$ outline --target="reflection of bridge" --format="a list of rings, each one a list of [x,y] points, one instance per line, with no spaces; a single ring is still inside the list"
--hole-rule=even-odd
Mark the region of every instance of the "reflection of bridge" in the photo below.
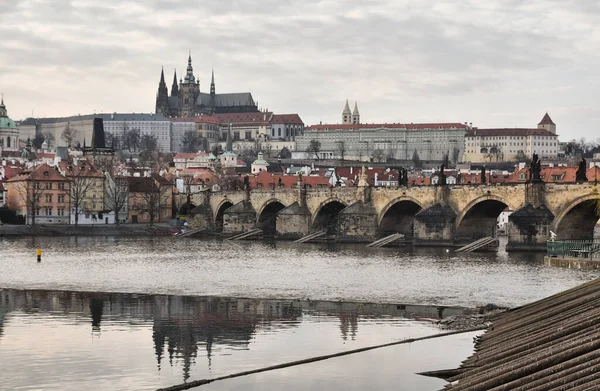
[[[209,228],[231,235],[258,227],[281,238],[298,238],[312,232],[324,229],[336,234],[338,240],[368,241],[393,233],[401,233],[414,238],[415,245],[450,245],[463,243],[487,236],[494,236],[497,218],[504,209],[509,208],[515,212],[509,217],[508,234],[508,249],[544,249],[551,230],[564,239],[591,239],[598,216],[596,205],[600,197],[593,183],[554,184],[536,183],[534,184],[422,186],[393,188],[343,187],[316,189],[266,189],[231,192],[220,192],[209,194],[204,204],[194,210],[193,226]]]

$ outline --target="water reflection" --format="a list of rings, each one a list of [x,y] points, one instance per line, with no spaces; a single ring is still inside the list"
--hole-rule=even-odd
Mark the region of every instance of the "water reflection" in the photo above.
[[[220,357],[234,355],[250,350],[250,345],[254,343],[254,350],[259,352],[282,335],[305,334],[306,324],[310,325],[308,337],[316,332],[322,333],[337,323],[339,343],[327,338],[328,346],[321,344],[303,348],[298,352],[285,352],[292,358],[302,358],[322,351],[332,351],[344,347],[349,342],[358,343],[360,329],[364,328],[363,345],[368,345],[375,341],[389,341],[390,336],[383,332],[387,326],[395,330],[413,327],[421,334],[433,327],[412,322],[406,318],[433,318],[471,312],[467,308],[317,301],[244,299],[240,298],[76,292],[62,291],[0,289],[0,343],[0,362],[10,359],[11,354],[23,355],[23,361],[31,365],[38,358],[28,356],[28,352],[17,341],[22,331],[29,333],[28,339],[48,327],[56,335],[65,334],[60,337],[64,346],[77,345],[83,352],[71,352],[71,359],[81,365],[86,359],[84,352],[89,342],[77,339],[76,334],[68,331],[72,326],[87,328],[99,343],[109,344],[103,347],[114,354],[135,355],[136,344],[121,341],[117,344],[111,340],[117,331],[132,334],[145,329],[152,333],[146,343],[151,345],[158,374],[166,367],[180,369],[180,379],[188,380],[202,359],[208,375],[213,373],[213,359],[216,350]],[[266,351],[270,357],[282,353],[280,348],[274,351]],[[270,362],[274,358],[259,358],[254,367],[266,360]],[[13,326],[14,335],[6,331],[8,326]],[[227,368],[222,367],[216,372],[226,372]],[[110,335],[102,342],[106,331]],[[234,366],[240,366],[241,359]]]

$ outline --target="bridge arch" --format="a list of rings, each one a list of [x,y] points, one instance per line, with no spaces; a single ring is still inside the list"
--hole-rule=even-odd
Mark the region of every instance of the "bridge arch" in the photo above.
[[[473,240],[488,236],[494,237],[496,231],[498,215],[508,207],[512,207],[510,203],[501,197],[492,194],[488,194],[474,199],[466,205],[457,217],[456,222],[456,226],[455,237],[459,240]]]
[[[318,229],[327,229],[331,233],[337,230],[339,212],[348,206],[347,204],[338,198],[330,198],[322,202],[321,202],[312,217],[311,226]]]
[[[223,217],[225,210],[233,206],[234,205],[232,201],[228,199],[224,199],[224,200],[220,202],[218,208],[217,206],[216,212],[214,216],[214,223],[215,231],[218,232],[222,232],[223,230]]]
[[[414,217],[419,211],[423,209],[423,204],[418,200],[412,197],[402,196],[391,201],[383,208],[378,217],[378,227],[379,235],[386,236],[395,233],[402,233],[407,237],[411,237],[413,233],[413,225]]]
[[[598,207],[600,200],[600,194],[589,194],[583,196],[577,197],[562,208],[560,210],[556,216],[552,225],[552,230],[557,234],[559,239],[575,239],[579,240],[588,239],[593,239],[594,232],[594,228],[600,217]]]
[[[262,229],[264,234],[267,236],[274,236],[276,232],[276,227],[277,213],[285,208],[285,204],[281,200],[273,198],[265,202],[257,214],[256,227]]]

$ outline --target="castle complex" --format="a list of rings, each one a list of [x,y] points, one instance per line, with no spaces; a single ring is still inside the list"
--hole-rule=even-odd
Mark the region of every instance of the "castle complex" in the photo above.
[[[200,92],[200,80],[193,73],[191,53],[188,58],[188,63],[185,77],[177,82],[177,75],[175,71],[170,96],[164,77],[164,71],[161,71],[161,76],[157,93],[155,113],[163,115],[167,117],[191,117],[204,114],[208,115],[224,113],[258,112],[258,108],[250,92],[217,94],[215,86],[214,71],[211,76],[210,92],[206,93]]]

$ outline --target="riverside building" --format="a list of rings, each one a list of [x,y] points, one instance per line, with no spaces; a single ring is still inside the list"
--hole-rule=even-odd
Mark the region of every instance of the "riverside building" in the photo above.
[[[454,123],[413,123],[371,124],[361,123],[357,103],[351,112],[347,101],[342,116],[342,124],[322,124],[309,126],[305,131],[303,136],[296,137],[296,152],[293,158],[314,158],[314,153],[307,152],[312,140],[317,140],[320,144],[319,158],[326,159],[341,159],[367,161],[372,160],[386,161],[386,159],[411,160],[416,156],[421,161],[442,161],[447,154],[450,161],[456,162],[461,160],[464,149],[464,136],[470,128],[468,124]]]
[[[557,159],[560,149],[556,132],[556,125],[547,113],[546,113],[536,128],[509,128],[483,129],[473,128],[468,131],[465,137],[465,150],[464,161],[473,163],[527,161],[535,153],[542,159]]]

